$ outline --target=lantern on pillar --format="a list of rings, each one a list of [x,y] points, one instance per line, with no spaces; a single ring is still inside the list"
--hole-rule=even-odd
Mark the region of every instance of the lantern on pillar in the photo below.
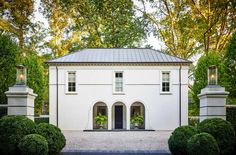
[[[23,65],[19,65],[17,66],[16,67],[16,72],[17,70],[16,79],[16,85],[26,85],[26,67]]]
[[[208,70],[208,85],[217,85],[218,83],[218,71],[216,66],[214,65],[213,65],[209,67]]]

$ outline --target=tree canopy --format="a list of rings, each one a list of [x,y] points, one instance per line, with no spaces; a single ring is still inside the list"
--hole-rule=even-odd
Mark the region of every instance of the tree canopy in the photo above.
[[[199,99],[197,95],[200,94],[201,89],[202,89],[207,86],[208,82],[207,71],[209,67],[213,65],[217,66],[218,70],[218,84],[220,85],[224,85],[225,77],[224,65],[221,57],[215,52],[212,52],[207,55],[208,56],[204,55],[199,59],[194,72],[194,83],[192,88],[193,94],[193,99],[195,104],[199,105]],[[197,107],[199,107],[198,105]]]
[[[146,21],[140,17],[135,16],[132,0],[113,0],[115,1],[105,0],[98,1],[96,0],[83,0],[85,1],[75,0],[66,1],[60,0],[43,0],[41,5],[44,14],[47,18],[49,23],[49,34],[51,35],[51,39],[47,43],[48,47],[52,49],[54,56],[60,56],[66,54],[70,51],[87,47],[136,47],[141,40],[146,38],[146,26],[145,28]]]
[[[227,91],[231,92],[230,93],[229,95],[230,99],[236,101],[236,86],[235,88],[236,82],[236,33],[234,33],[227,47],[224,60],[225,68],[226,77],[225,84]]]
[[[0,104],[5,104],[7,103],[7,99],[5,93],[8,89],[9,86],[13,86],[15,84],[16,78],[16,72],[15,67],[19,61],[17,58],[19,55],[19,49],[17,43],[9,36],[2,34],[0,34],[0,75]]]

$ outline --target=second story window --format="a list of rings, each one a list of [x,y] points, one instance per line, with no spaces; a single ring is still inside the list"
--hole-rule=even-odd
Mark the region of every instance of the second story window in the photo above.
[[[115,92],[123,92],[123,72],[115,72]]]
[[[76,92],[76,72],[68,72],[68,92]]]
[[[162,72],[162,92],[170,92],[170,72]]]

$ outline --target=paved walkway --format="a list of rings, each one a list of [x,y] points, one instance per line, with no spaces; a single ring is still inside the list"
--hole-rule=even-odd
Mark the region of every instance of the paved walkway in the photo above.
[[[168,139],[171,133],[171,131],[132,131],[110,132],[94,132],[72,131],[63,131],[67,141],[66,143],[67,143],[63,151],[70,150],[109,150],[116,151],[116,150],[120,151],[125,150],[130,150],[134,151],[139,150],[150,150],[148,151],[157,150],[167,150],[168,152]]]

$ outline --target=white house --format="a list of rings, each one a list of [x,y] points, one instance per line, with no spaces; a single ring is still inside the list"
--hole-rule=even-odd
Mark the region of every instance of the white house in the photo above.
[[[172,130],[179,126],[188,124],[188,72],[190,61],[166,54],[156,50],[140,48],[95,48],[93,49],[85,49],[48,61],[49,67],[49,87],[50,123],[55,124],[63,130],[91,130],[99,128],[94,119],[99,113],[108,117],[108,123],[103,127],[109,130],[114,129],[134,129],[130,122],[130,118],[135,114],[143,115],[143,123],[138,127],[143,129],[166,130]]]

